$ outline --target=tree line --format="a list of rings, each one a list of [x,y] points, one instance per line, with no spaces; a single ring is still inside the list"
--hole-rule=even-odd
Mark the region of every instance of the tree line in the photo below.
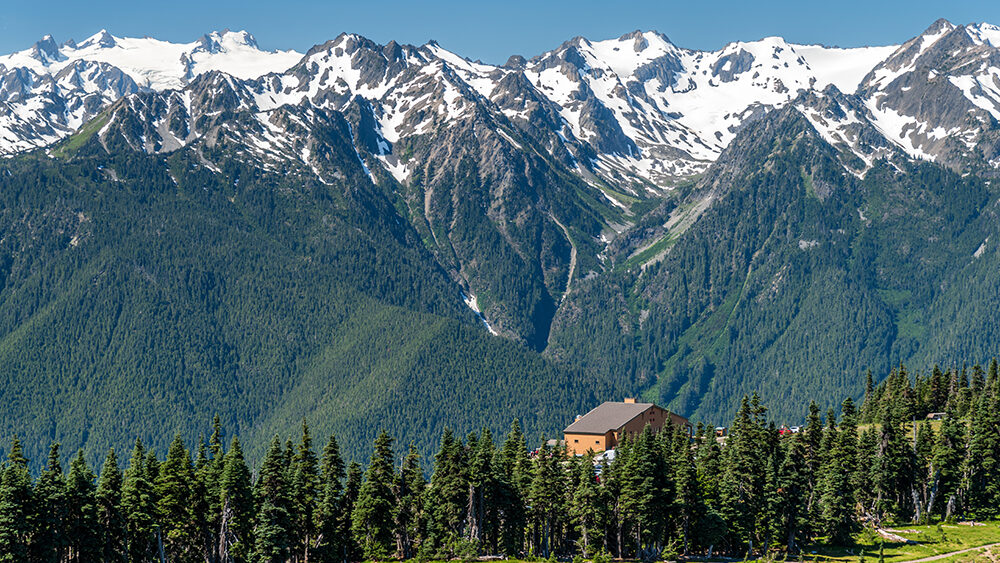
[[[218,417],[211,436],[190,450],[177,435],[162,460],[138,440],[124,469],[113,449],[96,476],[81,450],[63,470],[58,443],[52,446],[45,469],[34,477],[17,438],[0,472],[0,562],[289,562],[453,558],[499,555],[527,558],[569,557],[654,559],[682,554],[796,554],[819,545],[850,546],[864,527],[879,528],[885,523],[997,518],[1000,506],[1000,386],[996,361],[988,367],[910,375],[902,365],[876,387],[869,372],[866,398],[859,409],[851,398],[823,414],[815,402],[809,405],[801,432],[786,432],[767,417],[767,409],[756,396],[744,397],[725,438],[716,439],[714,429],[699,425],[693,437],[678,427],[626,436],[612,456],[567,456],[561,445],[545,441],[532,451],[517,421],[499,444],[487,430],[461,437],[446,429],[427,480],[414,446],[398,460],[389,433],[378,434],[368,466],[345,461],[333,435],[317,454],[305,422],[297,441],[273,439],[257,470],[252,471],[235,436],[226,448]],[[925,420],[930,413],[946,413],[940,423]]]

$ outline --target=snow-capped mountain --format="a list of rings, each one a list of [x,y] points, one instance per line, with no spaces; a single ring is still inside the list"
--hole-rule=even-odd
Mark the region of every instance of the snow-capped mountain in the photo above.
[[[899,145],[912,157],[939,161],[946,164],[981,160],[995,168],[1000,166],[1000,51],[1000,28],[987,24],[959,26],[940,19],[919,36],[905,43],[888,58],[877,65],[865,78],[858,92],[870,112],[873,123],[887,137]]]
[[[71,133],[111,103],[125,95],[143,91],[159,91],[182,88],[200,74],[220,70],[237,78],[250,79],[267,73],[286,70],[302,57],[294,51],[261,51],[250,33],[225,31],[211,33],[192,43],[172,43],[150,38],[119,38],[103,30],[80,43],[70,40],[59,46],[51,36],[46,36],[29,49],[0,57],[0,151],[9,154],[47,145]]]
[[[942,20],[902,46],[848,48],[791,44],[778,37],[729,44],[717,51],[695,51],[676,46],[664,35],[639,31],[606,42],[577,38],[529,60],[514,56],[503,66],[470,61],[432,42],[422,46],[379,45],[360,36],[344,34],[305,53],[261,51],[247,32],[213,33],[189,44],[114,37],[103,31],[81,43],[57,44],[48,36],[29,49],[0,58],[0,152],[10,154],[50,144],[72,132],[120,97],[143,92],[161,92],[162,102],[149,129],[161,132],[141,141],[148,150],[171,151],[199,137],[215,119],[199,120],[199,97],[218,98],[204,87],[216,83],[236,97],[228,101],[268,122],[267,114],[285,105],[307,104],[328,111],[346,111],[353,106],[370,118],[355,135],[369,145],[368,153],[399,181],[406,182],[417,165],[394,148],[401,140],[425,137],[441,128],[489,114],[488,127],[520,151],[528,140],[590,182],[602,182],[633,194],[667,188],[706,170],[746,122],[790,103],[807,117],[828,142],[845,150],[845,168],[861,175],[875,158],[897,154],[957,164],[974,156],[999,167],[996,129],[1000,111],[1000,29],[987,24],[956,26]],[[299,146],[279,129],[269,133],[271,146]],[[198,76],[219,74],[228,76],[196,85]],[[302,160],[301,147],[284,155]]]

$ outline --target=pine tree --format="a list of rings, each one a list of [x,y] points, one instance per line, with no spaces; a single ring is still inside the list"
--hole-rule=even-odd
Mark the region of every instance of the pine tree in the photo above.
[[[856,531],[856,521],[853,513],[855,502],[852,479],[857,469],[856,464],[858,458],[856,414],[852,399],[848,398],[842,404],[842,421],[839,429],[830,428],[832,445],[826,457],[820,485],[821,492],[820,503],[820,533],[828,537],[829,542],[835,545],[847,546],[853,544],[853,535]]]
[[[930,492],[925,510],[927,514],[939,513],[949,518],[953,515],[962,478],[962,466],[966,443],[965,426],[953,413],[948,413],[943,421],[933,446],[930,467]]]
[[[865,514],[869,514],[875,511],[875,495],[871,484],[874,480],[873,475],[875,468],[875,461],[878,444],[878,439],[873,429],[869,428],[862,432],[859,439],[857,467],[852,487],[855,492],[856,499]]]
[[[310,551],[315,540],[316,531],[315,526],[315,515],[318,503],[319,485],[318,463],[315,454],[312,449],[312,441],[307,423],[303,419],[301,429],[301,438],[292,461],[293,469],[291,488],[293,496],[294,518],[294,541],[297,554],[301,554],[302,561],[308,561]]]
[[[573,492],[569,508],[569,513],[580,536],[580,550],[585,557],[592,557],[604,548],[604,531],[607,525],[607,508],[609,501],[605,494],[605,490],[601,487],[594,469],[594,457],[592,453],[577,460],[575,469],[576,473],[576,486]]]
[[[528,498],[530,508],[529,519],[533,526],[533,544],[541,557],[547,558],[552,554],[553,546],[557,543],[559,535],[560,519],[565,514],[564,497],[561,493],[564,488],[564,479],[562,461],[566,458],[560,449],[547,446],[543,438],[543,444],[534,461],[534,471]]]
[[[782,459],[778,472],[777,486],[778,500],[777,519],[779,536],[774,540],[783,542],[789,554],[800,552],[799,544],[805,540],[805,534],[809,527],[809,517],[806,501],[809,495],[808,486],[807,447],[802,434],[797,434],[785,440]]]
[[[621,492],[622,507],[626,518],[632,522],[633,536],[637,553],[645,559],[657,554],[661,548],[666,534],[673,494],[673,487],[663,451],[659,446],[648,424],[645,429],[630,443],[631,447],[624,470]]]
[[[682,542],[682,553],[687,554],[690,548],[691,538],[699,519],[703,512],[703,508],[695,459],[695,454],[687,434],[679,426],[673,434],[670,465],[673,470],[673,480],[675,491],[673,513],[677,516]]]
[[[128,546],[128,561],[150,561],[158,555],[156,536],[156,498],[153,483],[158,470],[150,461],[142,442],[137,439],[124,478],[122,489],[122,511],[124,516]]]
[[[0,467],[0,563],[20,563],[28,560],[28,544],[31,533],[30,518],[32,511],[32,485],[27,461],[24,457],[19,440],[14,438],[7,462]]]
[[[103,465],[95,494],[96,514],[97,526],[100,531],[101,543],[101,553],[100,560],[109,563],[124,563],[127,559],[125,524],[125,519],[121,504],[123,491],[123,477],[115,451],[112,447],[108,452]]]
[[[398,556],[405,560],[410,559],[415,555],[414,544],[418,542],[424,531],[422,524],[423,518],[423,496],[426,485],[420,465],[420,458],[415,446],[411,444],[408,452],[402,463],[396,496],[398,500],[398,508],[395,514],[396,551]]]
[[[360,465],[352,461],[347,468],[343,494],[341,497],[339,519],[340,536],[342,540],[342,549],[343,555],[341,561],[348,562],[361,560],[361,549],[351,532],[352,520],[351,519],[362,484],[363,473]]]
[[[820,408],[815,401],[811,401],[809,406],[806,424],[803,430],[804,442],[806,453],[806,476],[808,480],[808,495],[806,503],[806,510],[809,515],[809,520],[813,525],[808,533],[815,532],[816,524],[820,521],[819,508],[819,499],[820,495],[819,482],[823,460],[822,444],[823,436],[823,423],[820,414]],[[866,400],[869,410],[875,410],[875,396],[870,400]]]
[[[314,548],[322,561],[340,561],[346,549],[346,540],[343,536],[340,523],[343,488],[342,482],[345,477],[345,468],[335,436],[331,435],[322,453],[318,487],[321,494],[316,513],[315,527],[317,534]]]
[[[973,517],[983,519],[993,518],[998,514],[1000,503],[1000,414],[994,392],[987,392],[979,397],[969,427],[969,437],[965,468],[965,485],[968,509]],[[993,383],[989,385],[991,389],[995,388],[995,378]],[[993,374],[994,362],[991,366],[991,378]]]
[[[443,434],[441,446],[435,457],[435,462],[430,484],[427,490],[428,522],[428,539],[427,548],[439,550],[445,548],[461,538],[466,510],[466,503],[468,496],[468,483],[464,450],[461,441],[455,439],[451,429],[446,429]]]
[[[746,546],[753,550],[755,541],[759,542],[761,530],[757,529],[758,517],[765,514],[764,495],[767,459],[770,451],[769,444],[762,440],[765,430],[761,428],[762,420],[757,407],[751,404],[751,400],[744,396],[731,428],[723,454],[723,471],[720,486],[720,512],[728,524],[732,544]]]
[[[870,423],[874,417],[872,412],[875,407],[876,399],[875,392],[875,388],[872,371],[869,368],[866,373],[866,378],[865,393],[862,405],[860,420],[863,423]]]
[[[217,413],[213,418],[212,431],[206,449],[203,442],[199,441],[200,445],[198,459],[196,463],[197,482],[196,487],[199,498],[195,511],[203,516],[201,535],[207,546],[207,551],[212,561],[221,560],[221,555],[218,550],[221,544],[219,534],[223,509],[221,502],[220,482],[224,468],[225,461],[224,456],[223,431],[220,418]]]
[[[32,560],[41,563],[56,563],[62,560],[65,554],[67,538],[63,532],[66,518],[65,509],[66,484],[60,460],[60,444],[54,443],[50,448],[46,467],[35,485],[32,497],[33,517],[33,539],[31,547]]]
[[[526,510],[524,504],[529,481],[527,476],[529,464],[526,443],[518,421],[516,419],[511,423],[511,428],[500,450],[496,453],[495,474],[497,482],[496,501],[499,522],[498,539],[500,551],[509,557],[516,557],[522,553],[526,522]]]
[[[219,545],[216,549],[222,563],[248,561],[254,544],[253,535],[254,502],[250,470],[246,464],[239,440],[234,436],[229,451],[225,453],[223,470],[220,478],[219,489],[221,512],[219,520]]]
[[[98,513],[95,496],[95,475],[86,463],[82,449],[71,463],[69,475],[66,480],[65,511],[65,520],[61,531],[65,534],[67,549],[65,561],[71,563],[96,562],[101,560],[102,545],[100,539],[100,529],[98,525]]]
[[[256,561],[279,563],[288,559],[292,545],[292,526],[290,488],[288,480],[288,466],[291,457],[285,454],[288,448],[283,449],[279,438],[276,434],[273,439],[263,461],[258,479],[255,485],[254,492],[258,508],[256,524],[254,532],[255,540],[254,557]]]
[[[396,502],[393,492],[395,488],[394,460],[391,446],[392,440],[384,429],[375,440],[374,451],[352,512],[352,534],[360,546],[364,557],[369,560],[379,560],[388,557],[392,552],[394,536],[393,527]]]
[[[495,494],[495,482],[493,464],[495,449],[491,434],[488,429],[484,429],[479,438],[469,442],[470,453],[468,467],[468,495],[466,520],[467,524],[466,536],[468,540],[476,545],[481,546],[487,538],[491,538],[496,527],[494,522],[490,517],[494,516],[495,512],[492,505]]]
[[[719,479],[722,472],[721,465],[721,452],[718,442],[715,438],[713,428],[708,428],[706,433],[704,428],[696,439],[696,456],[695,460],[697,473],[698,488],[701,493],[703,502],[708,509],[717,509],[719,502]]]
[[[889,406],[882,413],[880,433],[874,462],[875,466],[871,474],[876,495],[876,505],[879,513],[900,518],[907,518],[909,514],[907,501],[911,487],[912,471],[912,453],[894,415],[900,410]]]
[[[197,517],[193,509],[196,496],[191,487],[195,481],[195,473],[190,455],[180,436],[176,435],[170,444],[165,461],[160,465],[155,487],[157,499],[156,512],[159,525],[159,537],[165,557],[172,561],[196,561],[201,557]]]

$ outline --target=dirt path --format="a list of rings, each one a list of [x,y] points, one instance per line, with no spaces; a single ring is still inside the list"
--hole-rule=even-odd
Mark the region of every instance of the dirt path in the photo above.
[[[1000,542],[992,544],[966,549],[918,559],[914,559],[900,562],[898,563],[921,563],[934,561],[979,550],[1000,547]]]

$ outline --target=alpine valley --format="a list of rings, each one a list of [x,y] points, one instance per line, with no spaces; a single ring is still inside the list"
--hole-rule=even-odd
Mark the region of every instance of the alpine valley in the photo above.
[[[187,45],[99,33],[79,43],[44,38],[27,50],[0,57],[0,436],[20,435],[35,460],[48,440],[94,452],[128,445],[137,437],[164,451],[173,430],[192,437],[207,430],[214,413],[259,456],[273,434],[292,435],[304,417],[319,436],[334,431],[350,456],[361,456],[381,427],[430,453],[445,427],[503,429],[518,417],[529,436],[552,433],[605,399],[635,394],[709,424],[730,419],[741,395],[758,391],[777,418],[796,423],[812,397],[834,404],[864,391],[864,369],[883,375],[901,361],[915,368],[992,358],[1000,335],[1000,27],[939,22],[900,46],[848,48],[790,44],[778,37],[731,43],[714,53],[684,49],[657,32],[637,32],[602,42],[578,37],[531,59],[513,56],[502,67],[469,60],[438,45],[383,45],[347,33],[303,53],[260,50],[248,32],[215,32]]]

